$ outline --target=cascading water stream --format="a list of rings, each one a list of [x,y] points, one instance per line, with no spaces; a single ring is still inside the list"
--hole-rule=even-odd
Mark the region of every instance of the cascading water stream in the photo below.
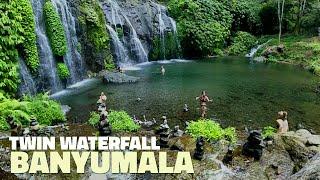
[[[166,27],[164,22],[162,18],[162,9],[163,7],[161,5],[157,4],[158,16],[159,29],[159,33],[161,48],[162,52],[161,52],[163,60],[164,59],[166,59],[166,58],[165,54],[166,56],[165,41],[165,29]]]
[[[38,85],[42,90],[46,90],[50,89],[52,93],[53,92],[57,92],[57,91],[62,89],[61,81],[60,80],[57,74],[56,67],[55,59],[54,59],[52,51],[49,44],[49,41],[45,33],[45,22],[43,14],[43,8],[45,1],[46,0],[31,0],[32,4],[32,6],[35,18],[36,31],[37,39],[37,43],[39,54],[40,63],[39,70],[39,74]]]
[[[56,9],[59,13],[63,24],[66,36],[67,42],[68,51],[64,57],[64,61],[68,68],[70,72],[70,78],[68,84],[73,84],[82,80],[86,71],[85,64],[80,54],[77,49],[78,43],[75,26],[75,20],[65,0],[52,0],[52,2]]]
[[[32,95],[36,94],[37,91],[35,82],[34,81],[31,74],[28,69],[23,59],[19,58],[19,62],[20,76],[20,81],[21,79],[19,90],[20,94],[27,94]]]
[[[135,29],[126,15],[122,11],[119,5],[114,0],[110,0],[101,4],[105,13],[106,18],[111,25],[108,25],[107,27],[111,36],[115,48],[114,53],[116,57],[118,65],[122,66],[133,65],[133,60],[129,56],[129,51],[132,56],[136,57],[136,63],[147,62],[148,60],[148,56],[137,34]],[[129,26],[130,34],[128,38],[126,38],[123,35],[120,41],[116,29],[120,24],[122,32],[124,32],[124,25]],[[121,49],[115,49],[119,47]],[[126,53],[126,55],[123,54]]]
[[[169,17],[172,29],[172,32],[176,43],[176,47],[179,52],[181,51],[181,48],[178,36],[177,30],[176,23],[173,18]]]
[[[128,58],[128,53],[126,49],[120,40],[117,33],[115,31],[111,26],[107,25],[108,30],[109,30],[112,41],[114,48],[115,54],[117,59],[121,59],[122,60],[120,64],[118,65],[122,66],[127,64],[131,64],[132,63],[129,57]]]

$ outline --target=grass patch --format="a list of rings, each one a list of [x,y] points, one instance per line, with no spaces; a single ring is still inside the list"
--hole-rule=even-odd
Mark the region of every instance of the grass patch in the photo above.
[[[298,65],[312,72],[317,75],[320,75],[320,38],[316,37],[297,36],[291,35],[286,35],[281,38],[281,43],[284,47],[284,51],[281,53],[275,53],[267,57],[267,61],[272,62],[283,62],[291,64]],[[269,40],[271,41],[264,47],[260,49],[255,56],[262,56],[266,50],[278,45],[278,41],[277,36],[264,36],[259,39],[260,44]]]

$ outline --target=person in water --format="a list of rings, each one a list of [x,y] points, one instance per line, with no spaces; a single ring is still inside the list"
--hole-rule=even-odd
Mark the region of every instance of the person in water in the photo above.
[[[161,67],[161,74],[164,75],[165,73],[165,69],[162,65]]]
[[[278,112],[278,119],[276,120],[278,124],[278,133],[285,133],[289,131],[289,127],[287,118],[288,114],[286,111],[282,111]]]
[[[211,101],[207,95],[206,96],[206,91],[202,91],[202,92],[201,96],[197,97],[196,96],[196,100],[199,100],[200,102],[200,108],[201,116],[203,119],[206,115],[207,109],[206,105],[207,107],[207,102],[212,102],[212,99]]]
[[[105,105],[107,97],[106,96],[103,91],[102,93],[101,91],[101,94],[97,102],[98,106],[99,105],[104,103]]]

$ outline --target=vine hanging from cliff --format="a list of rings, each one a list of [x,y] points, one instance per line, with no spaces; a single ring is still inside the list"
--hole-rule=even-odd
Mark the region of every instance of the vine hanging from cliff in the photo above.
[[[18,55],[17,46],[23,43],[24,38],[22,37],[23,32],[23,28],[21,24],[22,17],[18,11],[18,2],[13,0],[7,0],[0,3],[0,34],[1,38],[0,45],[0,91],[4,91],[5,95],[14,95],[18,87],[19,79],[18,68],[17,70],[18,65],[17,63]]]
[[[110,46],[110,39],[109,34],[106,28],[106,22],[104,13],[97,0],[81,0],[81,4],[80,9],[81,14],[79,17],[79,21],[81,25],[85,28],[86,32],[86,37],[88,40],[92,45],[96,51],[102,51],[105,53],[104,66],[107,67],[114,67],[113,57],[112,56]]]
[[[22,45],[22,54],[24,60],[25,58],[26,63],[31,71],[34,73],[37,69],[39,65],[38,49],[37,48],[36,41],[35,26],[35,22],[33,13],[32,6],[29,0],[16,0],[18,6],[17,7],[17,12],[19,12],[20,13],[22,17],[21,21],[20,21],[23,28],[24,29],[22,35],[24,37],[24,41]]]
[[[46,24],[46,29],[47,33],[50,43],[53,53],[58,56],[62,56],[66,54],[67,50],[67,42],[65,33],[64,28],[59,15],[52,3],[51,1],[47,1],[44,6],[44,13]]]

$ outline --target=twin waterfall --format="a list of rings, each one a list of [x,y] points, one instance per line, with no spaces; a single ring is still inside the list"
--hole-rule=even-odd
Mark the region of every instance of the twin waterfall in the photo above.
[[[142,2],[136,2],[132,3],[112,0],[107,0],[101,3],[103,11],[104,11],[108,25],[107,25],[112,41],[112,46],[113,52],[117,65],[124,67],[139,63],[146,62],[148,61],[148,55],[152,48],[152,41],[154,37],[158,37],[161,43],[159,48],[162,53],[161,59],[166,59],[165,53],[166,41],[166,33],[171,32],[174,36],[176,40],[176,43],[178,43],[176,24],[174,20],[167,15],[167,11],[165,7],[152,1]]]
[[[111,48],[115,62],[119,66],[124,67],[133,65],[139,63],[147,62],[149,58],[148,56],[153,47],[153,42],[154,38],[159,38],[160,42],[160,48],[161,54],[160,59],[166,59],[166,33],[172,33],[178,45],[179,43],[177,36],[176,24],[174,20],[169,16],[165,7],[156,3],[151,1],[143,2],[130,2],[110,0],[100,1],[101,8],[104,12],[107,24],[106,28],[109,32],[111,39]],[[51,0],[56,10],[59,14],[63,25],[66,37],[68,50],[62,59],[70,71],[70,76],[66,82],[62,82],[58,76],[57,67],[57,60],[52,51],[49,40],[46,34],[46,28],[43,8],[46,0],[31,0],[35,21],[35,29],[37,40],[37,44],[40,63],[37,74],[33,75],[29,72],[28,68],[25,64],[23,59],[19,59],[20,75],[21,81],[19,91],[20,94],[36,94],[37,92],[48,91],[55,93],[65,88],[65,85],[69,86],[82,80],[86,77],[87,70],[85,61],[78,50],[81,46],[78,40],[76,28],[78,23],[75,14],[71,12],[70,2],[66,0]]]

